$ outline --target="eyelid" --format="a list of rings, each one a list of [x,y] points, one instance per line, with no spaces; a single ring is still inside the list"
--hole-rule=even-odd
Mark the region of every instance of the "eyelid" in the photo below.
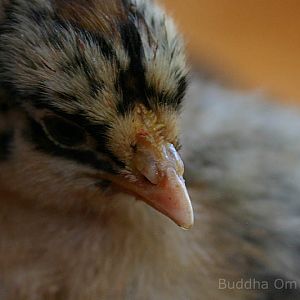
[[[48,138],[57,145],[63,148],[68,149],[74,149],[78,150],[89,151],[93,150],[98,153],[96,154],[99,155],[101,154],[97,152],[98,143],[96,139],[92,136],[91,136],[89,132],[83,128],[85,131],[86,137],[86,143],[75,147],[65,146],[58,143],[51,137],[50,133],[46,133],[48,130],[46,129],[44,124],[43,122],[43,118],[47,116],[59,117],[65,120],[67,119],[57,114],[48,109],[42,108],[43,109],[38,109],[33,106],[29,103],[26,103],[23,107],[30,117],[33,119],[42,126],[45,133],[47,134]],[[72,123],[73,123],[82,128],[82,127],[78,125],[78,124],[71,121],[68,121]]]
[[[74,122],[68,120],[54,114],[46,114],[41,119],[40,123],[49,139],[54,143],[59,146],[63,148],[72,149],[84,149],[87,144],[88,139],[87,138],[87,134],[85,130]],[[60,130],[56,130],[62,127],[62,132],[66,128],[72,132],[74,129],[74,134],[79,134],[79,139],[77,143],[76,138],[72,142],[72,135],[67,135],[61,134]],[[68,126],[70,127],[64,127],[62,126]]]
[[[67,146],[60,143],[52,136],[47,127],[45,124],[44,119],[48,117],[52,117],[62,119],[64,122],[69,123],[73,125],[83,129],[84,130],[82,127],[75,123],[62,117],[59,115],[49,110],[45,109],[37,109],[30,105],[25,105],[24,107],[27,112],[30,116],[31,117],[42,126],[45,133],[50,140],[58,146],[67,149],[88,150],[92,148],[96,147],[96,142],[91,138],[89,134],[85,131],[85,141],[83,144],[75,146]]]

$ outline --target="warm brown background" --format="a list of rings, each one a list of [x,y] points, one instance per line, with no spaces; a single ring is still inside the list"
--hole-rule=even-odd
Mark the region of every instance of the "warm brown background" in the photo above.
[[[300,0],[160,0],[174,17],[185,35],[190,51],[195,61],[206,64],[236,82],[245,87],[261,87],[287,103],[300,103]]]

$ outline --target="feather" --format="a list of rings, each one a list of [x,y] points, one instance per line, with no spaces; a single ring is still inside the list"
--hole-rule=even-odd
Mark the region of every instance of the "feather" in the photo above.
[[[100,0],[80,1],[20,0],[2,1],[0,5],[9,9],[0,11],[0,293],[0,300],[29,300],[44,299],[55,300],[138,299],[153,300],[300,299],[298,286],[300,282],[299,255],[300,237],[299,233],[300,179],[299,113],[267,101],[265,95],[235,91],[194,74],[187,97],[183,100],[187,85],[187,70],[182,40],[173,23],[154,2],[142,0],[104,2]],[[183,165],[178,153],[180,128],[186,182],[192,199],[195,217],[194,227],[188,231],[182,230],[162,214],[184,227],[192,226],[193,216],[183,177]],[[179,122],[182,103],[185,109],[180,127]],[[267,287],[253,285],[255,280]],[[243,288],[235,286],[238,282]]]

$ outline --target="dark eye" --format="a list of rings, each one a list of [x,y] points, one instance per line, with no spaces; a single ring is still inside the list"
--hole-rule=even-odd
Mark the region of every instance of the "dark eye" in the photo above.
[[[54,142],[62,146],[69,147],[78,147],[86,142],[86,135],[84,130],[79,126],[74,123],[57,116],[47,116],[43,118],[43,126],[49,138]]]

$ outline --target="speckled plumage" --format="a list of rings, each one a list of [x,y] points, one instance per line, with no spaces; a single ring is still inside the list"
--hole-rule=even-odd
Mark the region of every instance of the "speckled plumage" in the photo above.
[[[130,146],[133,142],[131,131],[132,125],[131,111],[137,103],[155,112],[159,123],[165,124],[160,130],[165,139],[176,144],[176,121],[181,101],[185,91],[187,71],[181,38],[177,34],[171,20],[165,16],[161,10],[146,0],[129,3],[115,0],[108,4],[104,1],[88,1],[86,6],[83,1],[14,1],[7,7],[6,20],[2,26],[1,45],[0,49],[1,81],[7,92],[29,111],[31,107],[53,111],[83,125],[90,135],[103,141],[98,148],[110,154],[110,159],[117,163],[124,160],[123,154],[130,151]],[[34,139],[40,148],[49,149],[49,145],[44,146],[40,140]],[[127,140],[121,149],[115,146],[119,140]],[[80,17],[76,15],[80,12]]]
[[[136,1],[132,6],[126,1],[85,1],[16,0],[12,1],[0,1],[0,6],[8,4],[4,14],[10,16],[1,27],[0,48],[0,191],[0,299],[7,300],[83,300],[114,299],[177,300],[276,299],[299,299],[299,293],[297,289],[277,290],[271,287],[275,277],[299,282],[299,185],[299,127],[298,114],[264,102],[262,96],[235,92],[198,78],[194,78],[186,101],[182,122],[182,140],[187,179],[196,215],[194,228],[184,232],[166,218],[133,197],[114,192],[109,183],[95,177],[100,172],[131,172],[125,167],[134,148],[134,132],[143,129],[143,123],[147,123],[154,141],[166,140],[178,145],[178,114],[185,88],[186,72],[182,43],[169,19],[150,1]],[[64,141],[65,145],[60,145],[41,121],[49,112],[76,123],[89,133],[84,147]],[[220,290],[217,285],[220,278],[231,280],[254,278],[270,282],[270,290]],[[75,57],[75,64],[70,65],[68,59]],[[100,36],[95,28],[101,28]]]

